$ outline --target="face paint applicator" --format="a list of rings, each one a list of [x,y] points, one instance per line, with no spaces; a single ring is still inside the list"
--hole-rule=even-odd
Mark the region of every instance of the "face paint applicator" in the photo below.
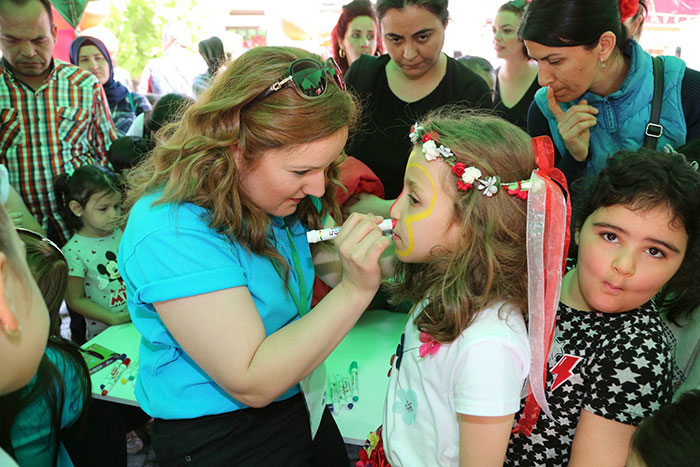
[[[316,243],[333,239],[338,235],[341,229],[340,225],[335,227],[318,230],[311,230],[306,233],[308,243]],[[392,219],[384,219],[378,226],[385,233],[392,231],[395,226],[396,221]]]

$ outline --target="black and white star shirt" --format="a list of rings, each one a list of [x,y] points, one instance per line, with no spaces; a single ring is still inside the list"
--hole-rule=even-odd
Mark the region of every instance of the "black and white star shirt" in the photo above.
[[[555,334],[548,358],[547,399],[554,421],[542,411],[530,437],[513,433],[509,443],[505,466],[560,466],[568,463],[576,426],[582,409],[611,420],[634,426],[671,400],[673,384],[673,359],[672,346],[656,308],[650,302],[637,309],[616,314],[576,310],[559,303]],[[519,419],[524,406],[524,399],[515,420]]]

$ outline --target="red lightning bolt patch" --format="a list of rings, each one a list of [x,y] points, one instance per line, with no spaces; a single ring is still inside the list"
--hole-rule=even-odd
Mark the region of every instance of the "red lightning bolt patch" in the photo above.
[[[550,371],[550,372],[556,376],[551,388],[552,392],[573,376],[572,370],[580,363],[580,361],[584,358],[572,355],[565,354]]]

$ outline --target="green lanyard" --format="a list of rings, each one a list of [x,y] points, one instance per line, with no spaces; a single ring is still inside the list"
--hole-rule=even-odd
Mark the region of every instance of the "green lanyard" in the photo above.
[[[291,296],[297,308],[300,317],[307,313],[308,301],[306,283],[298,254],[293,241],[291,233],[287,225],[285,225],[285,228],[291,249],[292,254],[293,264],[297,274],[300,292],[300,296],[298,296],[290,286],[288,281],[287,285],[287,289]],[[284,276],[280,267],[275,261],[270,260],[275,269],[282,279],[284,280]]]

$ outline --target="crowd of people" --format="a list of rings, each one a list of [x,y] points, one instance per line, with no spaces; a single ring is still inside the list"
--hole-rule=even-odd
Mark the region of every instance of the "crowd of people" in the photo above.
[[[481,57],[452,58],[442,51],[450,17],[446,0],[355,0],[342,8],[326,58],[292,47],[261,46],[242,53],[237,38],[212,36],[199,42],[199,55],[188,50],[189,31],[174,23],[164,30],[162,55],[147,64],[136,90],[118,75],[109,38],[81,35],[70,46],[70,64],[53,58],[57,30],[49,0],[0,0],[0,465],[120,466],[144,444],[135,430],[147,425],[158,465],[349,466],[351,460],[333,416],[317,395],[303,390],[309,379],[323,374],[323,362],[369,307],[383,306],[408,315],[394,355],[385,355],[390,368],[382,421],[358,454],[357,466],[627,465],[648,467],[690,465],[698,458],[700,403],[700,172],[700,74],[675,57],[651,57],[638,43],[648,5],[645,0],[512,0],[495,10],[492,45],[502,65],[495,69]],[[135,408],[92,399],[89,373],[78,346],[112,326],[131,322],[141,335]],[[343,225],[335,241],[309,245],[306,231]],[[59,311],[67,305],[71,336],[61,335]],[[393,221],[390,235],[378,226],[385,218]]]

